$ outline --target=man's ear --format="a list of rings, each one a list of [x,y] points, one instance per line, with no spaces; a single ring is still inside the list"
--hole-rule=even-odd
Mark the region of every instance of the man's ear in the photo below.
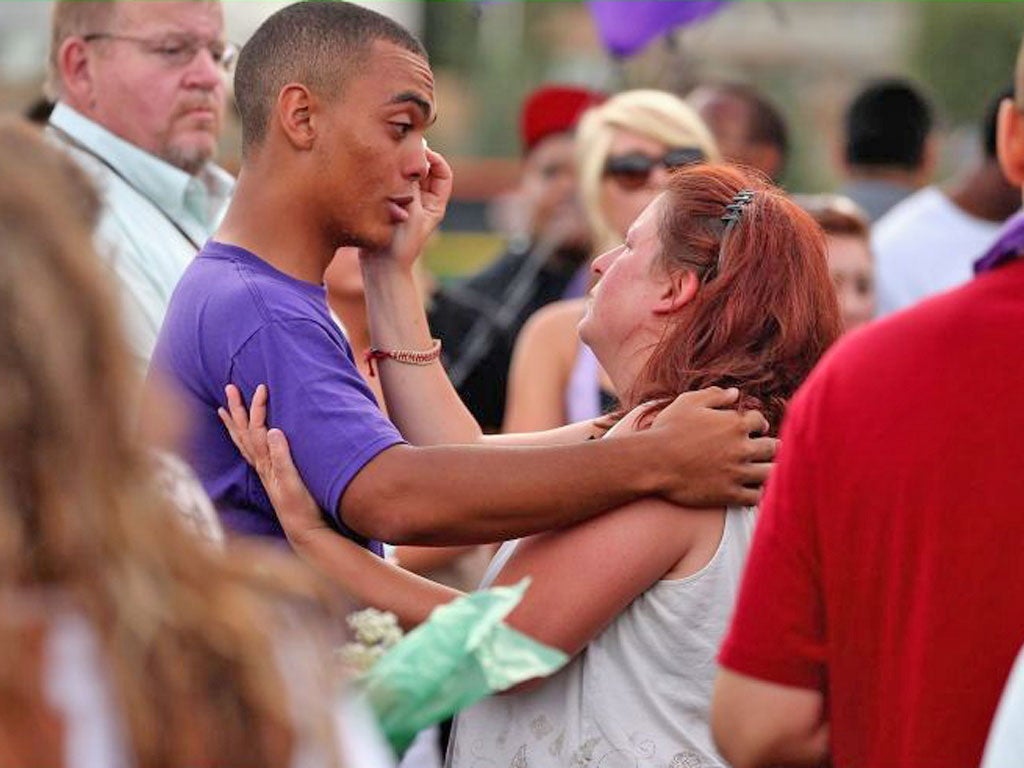
[[[313,114],[317,106],[317,100],[305,85],[295,83],[291,83],[284,86],[279,93],[276,105],[276,117],[283,133],[296,150],[309,151],[314,143],[316,136]]]
[[[688,269],[679,269],[667,276],[662,293],[652,309],[655,315],[669,315],[678,312],[694,298],[699,288],[699,280],[695,272]]]
[[[71,36],[64,40],[57,52],[56,63],[58,82],[50,84],[59,90],[56,94],[70,106],[88,116],[95,105],[94,84],[88,45],[81,37]]]
[[[1024,183],[1024,115],[1019,111],[1012,98],[1007,98],[1001,103],[998,114],[997,131],[997,154],[1000,166],[1008,181],[1013,185],[1018,186]]]

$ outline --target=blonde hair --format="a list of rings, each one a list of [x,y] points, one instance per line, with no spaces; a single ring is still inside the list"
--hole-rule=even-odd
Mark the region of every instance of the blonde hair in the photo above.
[[[109,280],[91,247],[94,206],[76,206],[76,196],[93,195],[67,160],[27,126],[0,122],[0,412],[0,604],[27,594],[54,592],[67,600],[96,632],[134,763],[143,766],[268,766],[284,763],[297,738],[282,674],[275,660],[274,632],[282,626],[282,603],[264,598],[269,588],[295,598],[295,605],[320,604],[311,588],[274,587],[284,569],[263,552],[257,567],[207,547],[182,526],[154,477],[150,455],[134,440],[132,415],[124,408],[138,382],[120,329]],[[0,617],[0,724],[11,715],[39,710],[41,679],[24,679],[33,655],[23,626]],[[26,734],[0,730],[0,754],[5,739],[21,740],[40,750],[51,746],[31,728]],[[328,717],[318,710],[303,717]]]
[[[660,142],[669,147],[696,147],[703,151],[710,163],[721,159],[712,135],[695,110],[679,98],[667,92],[650,89],[637,89],[620,93],[586,112],[580,120],[576,134],[576,149],[582,202],[591,228],[596,250],[601,251],[620,244],[624,233],[614,231],[600,205],[600,191],[604,168],[616,129],[626,130]]]

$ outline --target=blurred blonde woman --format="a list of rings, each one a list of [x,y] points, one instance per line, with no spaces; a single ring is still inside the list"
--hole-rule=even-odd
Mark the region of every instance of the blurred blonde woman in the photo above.
[[[111,279],[91,249],[91,224],[97,209],[96,197],[77,169],[26,126],[0,123],[0,423],[0,765],[90,768],[330,766],[339,764],[329,705],[335,691],[321,644],[327,624],[305,622],[304,614],[319,615],[321,602],[302,576],[260,552],[260,576],[240,553],[229,559],[184,527],[154,476],[149,453],[136,443],[130,410],[135,375],[107,284]]]
[[[665,188],[671,169],[699,162],[719,161],[719,153],[710,132],[693,109],[677,96],[657,90],[644,89],[622,92],[582,116],[576,135],[580,190],[596,253],[601,253],[621,243],[629,227],[643,209]],[[579,341],[577,326],[584,315],[585,298],[559,301],[537,312],[526,325],[517,342],[511,368],[504,431],[516,433],[544,430],[595,417],[614,408],[617,401],[612,386],[590,349]]]

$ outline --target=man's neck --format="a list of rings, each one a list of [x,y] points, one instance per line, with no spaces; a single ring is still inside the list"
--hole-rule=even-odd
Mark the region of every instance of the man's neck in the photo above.
[[[995,161],[989,161],[978,167],[961,177],[954,180],[948,187],[947,194],[954,204],[969,215],[982,220],[1000,224],[1020,209],[1020,190],[1009,185]]]
[[[248,171],[244,167],[239,175],[233,198],[222,223],[214,235],[216,240],[239,246],[253,253],[280,271],[294,278],[318,285],[322,284],[324,273],[334,254],[334,248],[326,242],[316,223],[309,220],[309,209],[298,196],[288,194],[290,186],[278,176],[271,179],[260,173]]]

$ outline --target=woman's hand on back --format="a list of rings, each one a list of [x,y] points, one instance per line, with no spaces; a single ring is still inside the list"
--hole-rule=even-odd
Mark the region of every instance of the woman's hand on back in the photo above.
[[[257,388],[250,407],[247,412],[239,389],[233,385],[226,386],[228,408],[218,408],[218,414],[232,440],[244,458],[257,472],[289,541],[297,548],[303,546],[314,533],[326,530],[333,533],[323,517],[320,509],[310,493],[293,462],[286,436],[278,429],[267,429],[266,420],[268,392],[266,386],[261,384]]]

